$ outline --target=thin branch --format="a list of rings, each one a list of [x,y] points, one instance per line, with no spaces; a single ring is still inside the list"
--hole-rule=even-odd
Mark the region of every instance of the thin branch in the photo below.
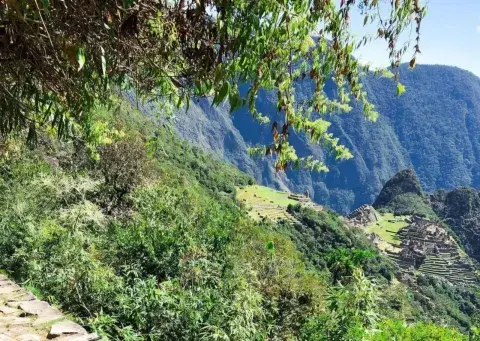
[[[46,25],[42,15],[41,12],[41,10],[38,4],[37,0],[34,0],[37,8],[38,10],[39,16],[41,20],[46,32],[53,50],[55,54],[57,60],[59,64],[61,63],[52,40]]]

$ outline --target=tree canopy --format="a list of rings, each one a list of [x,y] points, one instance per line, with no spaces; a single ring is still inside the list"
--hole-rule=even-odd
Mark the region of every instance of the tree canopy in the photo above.
[[[214,105],[228,100],[232,111],[246,105],[254,117],[265,123],[272,121],[272,144],[255,148],[251,151],[263,155],[276,154],[276,170],[283,170],[291,166],[304,166],[326,171],[324,163],[310,157],[299,158],[288,142],[289,131],[293,129],[309,134],[313,143],[321,143],[339,159],[351,158],[351,153],[327,130],[330,124],[322,115],[349,110],[350,97],[360,102],[366,119],[375,120],[377,115],[362,86],[361,75],[365,68],[352,56],[356,49],[376,39],[383,39],[387,42],[391,66],[396,70],[409,48],[412,54],[409,66],[414,67],[419,47],[420,25],[426,9],[416,0],[341,0],[339,4],[333,0],[125,0],[92,1],[76,0],[6,0],[0,4],[0,132],[5,134],[18,129],[28,128],[29,140],[35,140],[37,129],[48,126],[61,136],[67,136],[79,131],[88,134],[91,129],[90,109],[97,104],[108,102],[112,93],[121,89],[134,89],[138,97],[171,102],[178,106],[187,105],[194,96],[212,96]],[[255,98],[261,89],[276,92],[278,112],[275,117],[266,117],[256,110]],[[373,25],[376,34],[357,37],[351,32],[351,11],[358,11],[365,25]],[[304,101],[295,101],[295,83],[303,79],[310,79],[316,86],[312,97]],[[334,80],[338,93],[330,97],[323,89],[329,80]],[[412,24],[417,35],[403,43],[402,34]],[[240,95],[239,84],[249,84],[247,95]],[[400,94],[405,90],[399,82],[396,91]]]

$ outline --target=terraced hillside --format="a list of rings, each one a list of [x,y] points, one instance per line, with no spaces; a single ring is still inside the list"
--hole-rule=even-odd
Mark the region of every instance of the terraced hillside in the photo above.
[[[272,189],[264,186],[253,185],[237,189],[237,199],[249,209],[249,214],[252,218],[258,220],[267,219],[274,221],[286,220],[294,224],[301,224],[301,222],[296,219],[295,216],[287,211],[288,206],[299,204],[313,209],[319,211],[323,209],[321,205],[316,204],[305,195],[298,194]]]
[[[365,205],[348,216],[352,224],[363,229],[368,234],[371,241],[381,250],[398,264],[402,272],[411,274],[418,273],[437,276],[447,280],[453,284],[469,285],[477,283],[476,267],[445,229],[438,223],[417,215],[409,216],[394,216],[390,213],[381,214],[369,206]]]

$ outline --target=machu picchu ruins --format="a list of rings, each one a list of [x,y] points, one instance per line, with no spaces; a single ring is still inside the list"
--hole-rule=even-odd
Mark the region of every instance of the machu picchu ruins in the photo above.
[[[468,285],[476,282],[475,269],[475,265],[466,256],[461,250],[455,241],[442,226],[423,217],[413,215],[411,218],[410,224],[396,233],[402,241],[400,245],[401,252],[395,253],[387,250],[386,253],[392,258],[396,260],[398,265],[404,270],[409,270],[412,268],[422,273],[441,277],[455,284],[463,284]]]
[[[454,239],[441,224],[419,215],[404,217],[383,218],[389,223],[384,226],[380,223],[381,215],[368,205],[363,205],[350,213],[347,217],[352,226],[364,229],[370,241],[375,244],[385,254],[395,261],[402,272],[407,273],[416,272],[439,277],[457,285],[471,285],[477,283],[476,264],[469,259]],[[396,230],[389,230],[388,226],[401,223],[405,224]],[[382,231],[383,237],[378,233],[370,231]]]
[[[376,222],[378,220],[376,212],[372,206],[366,204],[359,207],[350,213],[346,217],[353,225],[358,226],[362,226],[372,222]]]

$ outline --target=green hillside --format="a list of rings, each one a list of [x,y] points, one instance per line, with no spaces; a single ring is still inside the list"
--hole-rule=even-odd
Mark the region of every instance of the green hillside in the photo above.
[[[389,260],[380,254],[360,230],[353,229],[336,213],[313,204],[301,195],[277,191],[255,185],[253,179],[234,168],[188,146],[163,127],[158,127],[122,101],[111,109],[97,109],[95,116],[95,126],[102,137],[96,146],[80,140],[63,141],[50,138],[46,132],[38,136],[38,147],[32,151],[24,142],[24,135],[2,141],[0,165],[0,269],[20,283],[24,283],[39,296],[70,314],[88,329],[110,339],[131,340],[279,340],[379,341],[403,333],[429,336],[423,340],[436,340],[435,335],[444,333],[449,341],[464,340],[473,323],[468,317],[461,323],[443,308],[433,315],[408,286],[394,279],[396,271]],[[251,219],[252,209],[274,206],[290,219]],[[440,315],[455,330],[433,324]],[[446,301],[455,312],[459,309],[453,302]]]
[[[237,192],[237,197],[240,201],[245,202],[246,205],[265,203],[267,203],[285,208],[289,205],[293,205],[299,202],[298,201],[290,198],[288,192],[279,191],[268,187],[258,185],[254,185],[244,188],[240,188]]]

